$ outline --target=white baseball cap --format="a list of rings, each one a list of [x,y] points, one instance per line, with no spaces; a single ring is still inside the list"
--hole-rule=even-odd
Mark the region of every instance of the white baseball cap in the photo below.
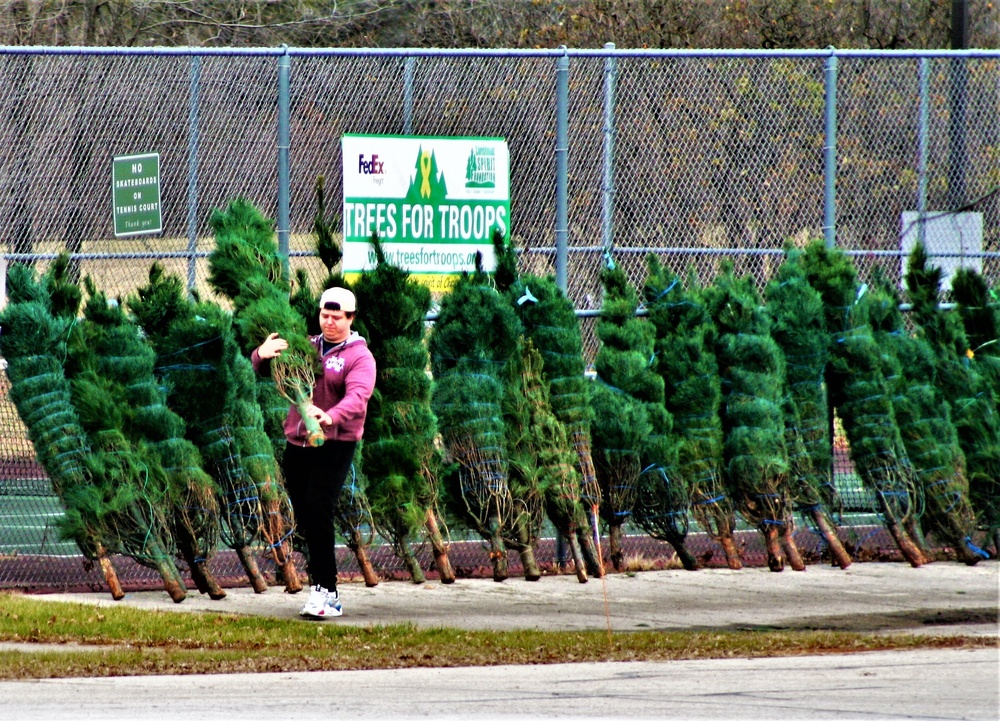
[[[325,290],[322,294],[319,303],[319,308],[329,310],[340,310],[349,313],[356,312],[356,299],[354,294],[345,288],[339,287],[333,287]]]

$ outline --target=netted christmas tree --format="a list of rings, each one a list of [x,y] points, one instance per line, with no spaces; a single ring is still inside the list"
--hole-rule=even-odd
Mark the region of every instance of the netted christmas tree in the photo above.
[[[219,539],[218,488],[202,467],[202,458],[197,448],[185,438],[184,420],[168,407],[166,395],[154,373],[155,354],[145,341],[138,326],[126,315],[119,301],[110,299],[89,283],[85,283],[89,295],[84,311],[84,318],[70,342],[68,363],[74,368],[74,398],[82,418],[90,418],[91,427],[121,435],[134,450],[143,467],[136,470],[148,478],[162,476],[145,487],[162,488],[165,493],[160,502],[166,506],[165,516],[178,553],[186,563],[197,590],[217,600],[226,595],[207,566],[217,548]]]
[[[115,536],[109,532],[117,522],[115,514],[119,508],[127,508],[134,499],[132,487],[95,483],[86,464],[91,449],[72,402],[71,388],[63,367],[71,319],[52,315],[50,292],[27,265],[16,264],[10,267],[7,280],[8,301],[0,316],[0,352],[6,362],[6,372],[11,385],[10,396],[27,431],[37,458],[51,481],[53,492],[62,502],[66,514],[58,523],[60,536],[75,543],[85,558],[99,564],[112,597],[119,600],[125,596],[110,554],[123,551]],[[100,486],[113,495],[102,498],[96,494]]]
[[[826,329],[823,302],[818,292],[809,285],[801,260],[801,251],[789,248],[776,276],[767,286],[765,307],[771,319],[771,335],[782,351],[785,367],[784,402],[785,436],[789,465],[789,482],[795,508],[816,530],[824,540],[833,562],[844,569],[852,560],[837,534],[828,509],[839,512],[842,503],[832,481],[832,448],[830,410],[827,400],[824,375],[829,358],[829,334]]]
[[[926,559],[904,526],[916,510],[914,478],[895,419],[889,390],[882,370],[879,350],[868,324],[866,306],[857,302],[867,288],[858,284],[855,269],[848,256],[838,249],[827,248],[821,239],[808,243],[802,258],[808,281],[823,297],[826,326],[831,335],[831,355],[826,374],[828,400],[841,419],[850,447],[850,457],[863,484],[874,496],[883,522],[906,560],[915,567],[923,564]]]
[[[493,240],[498,264],[494,274],[498,289],[506,295],[522,323],[524,334],[541,358],[540,374],[547,386],[548,410],[541,408],[539,422],[551,412],[555,421],[564,430],[539,428],[539,452],[557,463],[542,485],[547,516],[568,545],[578,579],[584,583],[590,575],[603,576],[604,569],[595,547],[594,535],[597,529],[601,494],[593,466],[591,433],[592,411],[589,401],[591,383],[585,378],[581,331],[573,304],[553,278],[518,273],[517,258],[512,246],[496,233]],[[562,451],[550,445],[565,440],[576,458],[576,473],[565,473],[561,467]]]
[[[519,551],[526,580],[537,580],[542,576],[533,551],[545,517],[545,483],[563,477],[552,475],[560,470],[544,466],[551,459],[539,457],[539,453],[548,450],[542,437],[535,438],[535,432],[545,433],[546,427],[532,427],[536,421],[548,422],[552,417],[544,418],[545,408],[531,407],[528,393],[532,394],[532,399],[543,400],[538,392],[541,385],[541,357],[529,342],[521,336],[513,340],[517,348],[505,366],[503,375],[504,394],[501,404],[505,432],[504,439],[504,452],[507,462],[507,475],[513,507],[512,519],[505,529],[504,539],[507,546]]]
[[[431,408],[431,381],[427,374],[429,355],[425,344],[426,318],[431,306],[431,294],[428,288],[412,280],[408,272],[388,262],[376,235],[371,241],[377,262],[376,268],[363,273],[353,286],[359,303],[358,330],[367,340],[369,348],[378,360],[376,387],[369,404],[363,453],[368,484],[367,493],[376,527],[392,544],[396,553],[404,562],[414,582],[421,583],[426,579],[410,546],[411,540],[424,529],[430,542],[440,580],[448,584],[455,580],[438,512],[438,489],[442,455],[436,445],[437,421]]]
[[[910,255],[905,276],[907,294],[911,302],[913,323],[927,340],[934,354],[937,387],[950,407],[951,417],[957,432],[959,445],[965,457],[970,486],[976,485],[976,498],[983,498],[982,488],[987,488],[1000,477],[1000,416],[997,411],[1000,392],[990,372],[991,363],[974,363],[976,352],[972,350],[961,315],[955,310],[941,307],[940,301],[942,270],[929,264],[925,248],[917,243]],[[969,538],[963,542],[973,554],[979,551]]]
[[[593,437],[595,467],[602,492],[601,516],[609,529],[610,559],[617,570],[623,569],[622,527],[632,516],[642,485],[645,504],[639,520],[646,531],[671,543],[685,568],[697,569],[697,562],[684,546],[687,530],[688,495],[676,469],[677,438],[672,437],[672,420],[664,405],[664,380],[652,367],[655,360],[655,327],[646,320],[636,316],[639,294],[629,283],[623,269],[608,256],[601,277],[604,294],[597,334],[601,344],[595,359],[596,381],[592,397],[595,418]]]
[[[309,417],[305,410],[310,404],[318,368],[318,356],[308,339],[305,323],[289,302],[290,284],[284,273],[284,261],[278,252],[272,221],[266,218],[246,199],[235,199],[223,210],[215,209],[209,221],[216,238],[216,247],[209,256],[209,283],[216,292],[230,300],[233,305],[234,324],[241,347],[247,355],[274,332],[288,342],[288,348],[270,362],[271,382],[260,382],[259,401],[264,412],[269,435],[280,455],[283,435],[274,429],[282,427],[289,402],[300,411],[307,429],[309,445],[322,445],[324,436],[317,420]],[[275,392],[286,400],[285,404],[276,403]]]
[[[794,570],[804,570],[804,565],[794,540],[789,466],[784,437],[784,356],[770,333],[770,320],[751,278],[734,276],[731,264],[726,263],[713,285],[705,290],[706,307],[718,330],[715,345],[722,390],[721,414],[724,440],[723,451],[726,482],[741,514],[764,535],[769,567],[772,571],[783,571],[786,556]]]
[[[1000,306],[995,289],[990,288],[982,274],[970,269],[959,269],[952,279],[952,293],[968,339],[971,365],[993,390],[995,397],[1000,405],[1000,315]],[[1000,420],[1000,406],[996,405],[993,413],[986,416],[981,428],[981,442],[977,444],[974,462],[969,464],[970,497],[977,516],[978,526],[985,530],[993,545],[993,556],[1000,555],[1000,441],[996,432],[990,434],[990,429],[996,429]]]
[[[959,560],[973,566],[982,558],[981,551],[972,544],[971,538],[975,525],[975,517],[970,503],[965,457],[959,445],[949,406],[936,386],[936,361],[934,351],[921,333],[908,333],[899,307],[900,299],[893,283],[877,275],[862,302],[867,302],[869,319],[876,342],[881,350],[885,375],[893,394],[892,402],[897,424],[917,483],[918,497],[923,499],[922,529],[933,533],[936,539],[951,546]]]
[[[523,339],[517,362],[510,362],[511,375],[516,373],[519,377],[510,379],[504,405],[509,474],[512,481],[528,489],[538,489],[541,495],[535,507],[523,507],[523,524],[540,524],[542,512],[546,513],[569,544],[578,580],[582,583],[589,581],[586,566],[578,542],[576,523],[587,523],[579,501],[579,475],[577,460],[564,428],[552,411],[548,384],[544,377],[542,357],[530,339]],[[531,500],[532,496],[523,492],[518,496]]]
[[[256,593],[265,591],[268,585],[257,564],[255,553],[262,545],[276,563],[289,592],[302,589],[290,551],[291,515],[288,499],[279,483],[277,467],[259,407],[253,401],[255,378],[249,359],[242,351],[233,332],[231,315],[215,303],[189,298],[180,277],[166,274],[158,263],[149,270],[149,283],[128,299],[128,305],[157,355],[156,373],[167,390],[169,406],[185,420],[187,438],[199,448],[206,471],[213,477],[220,492],[222,541],[235,551]]]
[[[512,308],[493,286],[491,277],[481,270],[481,259],[477,258],[476,272],[462,274],[449,293],[442,297],[438,317],[428,341],[433,378],[432,408],[437,418],[450,470],[442,478],[442,494],[450,511],[459,523],[481,535],[489,544],[494,580],[501,581],[508,577],[507,549],[503,539],[509,534],[517,512],[508,482],[508,465],[502,407],[505,367],[516,348],[516,342],[523,330]]]
[[[92,450],[88,463],[93,479],[101,484],[93,497],[109,498],[118,487],[136,489],[120,517],[122,524],[115,529],[128,555],[156,569],[164,580],[165,590],[178,602],[185,598],[184,583],[174,564],[164,557],[174,552],[185,561],[198,590],[216,599],[226,596],[206,565],[218,543],[218,510],[215,485],[201,467],[201,458],[196,448],[184,438],[184,421],[166,406],[164,393],[153,373],[155,355],[117,300],[107,298],[89,278],[85,280],[88,296],[83,318],[77,319],[80,290],[69,278],[68,262],[56,263],[48,280],[54,301],[52,309],[64,317],[76,319],[67,344],[65,372],[70,381],[73,403]]]
[[[722,479],[722,430],[720,414],[721,389],[714,349],[715,327],[705,308],[701,294],[692,278],[687,289],[677,276],[662,266],[655,255],[647,257],[648,272],[643,291],[644,303],[656,332],[655,369],[664,379],[664,405],[673,418],[675,428],[683,441],[679,446],[678,470],[688,489],[692,514],[702,528],[721,545],[729,568],[736,570],[743,567],[733,535],[736,520],[732,502],[727,493]]]

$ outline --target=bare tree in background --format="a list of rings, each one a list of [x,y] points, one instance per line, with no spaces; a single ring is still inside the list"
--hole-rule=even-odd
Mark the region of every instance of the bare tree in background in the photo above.
[[[703,0],[694,4],[677,0],[570,0],[556,4],[528,0],[306,0],[275,2],[271,0],[136,0],[114,3],[103,0],[17,0],[0,5],[0,43],[8,45],[158,46],[275,46],[283,43],[298,47],[554,47],[561,45],[592,48],[610,42],[628,48],[820,48],[824,47],[889,49],[949,47],[951,5],[941,0],[844,0],[834,3],[808,3],[797,0]],[[1000,42],[1000,25],[995,0],[969,0],[969,34],[971,47],[996,47]]]

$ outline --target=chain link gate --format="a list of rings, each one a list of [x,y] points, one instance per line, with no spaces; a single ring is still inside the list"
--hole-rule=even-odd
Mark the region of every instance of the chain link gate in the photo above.
[[[317,50],[278,48],[243,50],[84,48],[0,48],[0,250],[4,262],[35,261],[41,266],[66,249],[108,295],[127,295],[143,284],[154,259],[206,297],[211,211],[238,196],[247,197],[276,221],[293,265],[317,280],[324,269],[312,252],[315,180],[324,175],[331,209],[342,194],[340,137],[346,133],[505,137],[511,150],[512,234],[526,271],[564,277],[567,291],[581,313],[590,359],[596,351],[592,317],[602,302],[598,274],[608,252],[640,286],[650,251],[682,276],[690,267],[702,282],[710,282],[725,260],[763,286],[781,261],[782,245],[822,236],[852,254],[863,280],[878,266],[896,278],[905,259],[900,237],[924,232],[922,223],[903,225],[902,212],[922,211],[931,219],[948,210],[982,214],[982,246],[937,254],[976,262],[993,284],[1000,272],[1000,51],[621,51],[609,47],[599,50]],[[0,587],[46,585],[27,557],[40,554],[54,567],[68,568],[55,585],[80,583],[79,559],[52,534],[52,519],[59,516],[2,379],[0,401],[0,509],[14,509],[0,518]],[[111,158],[142,152],[159,152],[164,228],[158,237],[113,238],[109,197]],[[458,565],[478,565],[476,545]],[[282,66],[287,69],[287,96],[281,90]],[[10,531],[27,518],[32,530]]]

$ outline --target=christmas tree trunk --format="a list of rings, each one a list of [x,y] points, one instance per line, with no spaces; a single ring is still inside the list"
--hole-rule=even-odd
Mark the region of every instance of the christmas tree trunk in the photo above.
[[[454,583],[456,576],[449,557],[449,547],[441,530],[441,524],[439,520],[437,511],[433,508],[428,508],[425,523],[428,535],[428,539],[431,543],[435,566],[438,571],[440,581],[445,584]]]

